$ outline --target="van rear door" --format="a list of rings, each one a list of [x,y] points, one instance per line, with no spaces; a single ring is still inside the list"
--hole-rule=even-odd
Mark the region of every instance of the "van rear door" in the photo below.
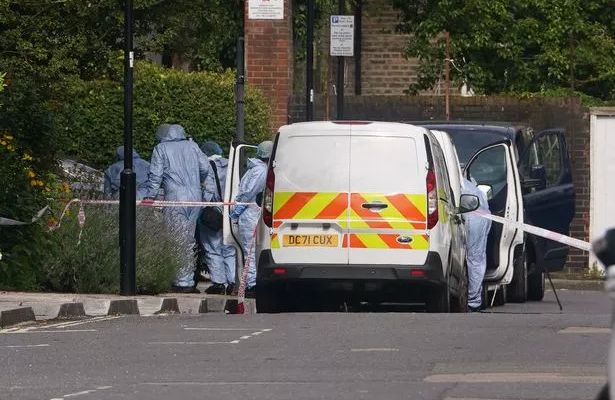
[[[429,244],[426,229],[426,190],[427,160],[424,142],[424,129],[403,124],[372,123],[351,125],[350,160],[350,201],[349,232],[347,244],[349,251],[349,260],[350,264],[389,265],[423,265],[427,258]]]
[[[350,127],[328,123],[323,123],[316,126],[312,124],[299,124],[280,131],[275,155],[272,166],[275,181],[273,195],[271,242],[272,259],[278,264],[288,263],[317,264],[335,264],[346,265],[348,261],[348,250],[344,245],[347,229],[349,196],[350,136]]]

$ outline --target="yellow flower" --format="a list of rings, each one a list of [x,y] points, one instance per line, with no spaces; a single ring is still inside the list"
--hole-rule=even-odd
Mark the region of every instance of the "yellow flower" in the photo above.
[[[12,152],[16,151],[15,150],[15,147],[13,145],[9,144],[6,146],[7,150],[8,150]]]
[[[65,193],[69,193],[70,191],[70,187],[68,183],[64,182],[62,185],[62,189]]]
[[[7,142],[3,140],[0,140],[0,144],[4,146],[8,145],[7,144]]]
[[[35,180],[31,180],[30,183],[31,186],[33,187],[37,186],[37,181]]]
[[[22,160],[27,161],[31,161],[33,160],[32,156],[26,153],[25,153],[22,158]]]
[[[27,177],[30,178],[34,178],[36,175],[37,174],[33,171],[29,169],[28,169],[26,173]]]
[[[37,186],[39,187],[43,187],[44,186],[44,182],[40,180],[35,181],[37,182]]]
[[[10,141],[14,139],[14,137],[13,136],[8,134],[4,134],[3,137],[5,139],[8,141]]]

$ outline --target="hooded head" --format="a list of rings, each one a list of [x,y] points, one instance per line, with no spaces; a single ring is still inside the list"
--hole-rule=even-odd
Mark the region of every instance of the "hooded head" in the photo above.
[[[271,156],[273,148],[273,142],[271,141],[264,141],[259,144],[257,148],[256,155],[259,159],[269,159]]]
[[[121,161],[124,160],[125,156],[124,146],[121,146],[117,148],[116,153],[116,159],[117,161]],[[139,154],[133,149],[132,154],[133,159],[135,158],[139,158]]]
[[[185,134],[185,130],[181,125],[177,124],[170,125],[168,124],[163,124],[157,129],[156,136],[160,142],[178,141],[186,139]]]
[[[221,156],[223,152],[222,148],[215,142],[211,141],[207,141],[201,146],[201,150],[209,157],[216,155],[220,155]]]

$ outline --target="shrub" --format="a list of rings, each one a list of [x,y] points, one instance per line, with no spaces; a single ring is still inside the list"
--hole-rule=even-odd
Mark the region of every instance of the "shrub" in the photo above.
[[[84,293],[119,293],[119,261],[118,212],[117,207],[99,206],[85,206],[86,220],[79,243],[79,226],[74,214],[63,222],[62,226],[49,234],[54,244],[41,264],[44,275],[42,288],[53,291]],[[162,213],[151,209],[139,208],[137,214],[137,291],[142,294],[155,294],[168,291],[180,266],[188,263],[193,255],[190,249],[178,239],[178,235],[166,228]]]
[[[207,139],[218,141],[224,147],[234,138],[235,126],[234,87],[235,78],[232,71],[222,73],[208,72],[186,72],[162,68],[146,62],[137,62],[135,74],[134,105],[134,145],[143,157],[148,159],[155,142],[155,131],[158,125],[165,122],[181,123],[189,134],[200,144]],[[86,81],[73,79],[52,106],[55,111],[55,136],[61,142],[63,154],[98,168],[102,168],[110,164],[114,157],[116,147],[123,143],[123,98],[122,85],[108,80]],[[247,140],[256,142],[270,138],[269,112],[266,100],[260,93],[248,87],[245,102],[246,118],[245,123]]]
[[[53,173],[40,173],[34,163],[32,155],[21,148],[11,133],[0,133],[0,191],[0,216],[19,221],[28,222],[46,205],[54,206],[54,202],[49,199],[61,199],[70,195],[68,187],[62,184]],[[44,226],[44,220],[31,225],[11,226],[0,226],[0,252],[2,256],[0,260],[0,288],[17,289],[37,289],[40,277],[37,261],[45,254],[45,239],[43,230],[39,222]]]

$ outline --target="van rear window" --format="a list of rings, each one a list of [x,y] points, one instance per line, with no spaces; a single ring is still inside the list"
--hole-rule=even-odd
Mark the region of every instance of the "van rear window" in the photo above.
[[[330,192],[348,192],[348,184],[350,141],[350,135],[333,135],[328,134],[323,136],[307,135],[303,136],[295,135],[288,137],[280,137],[275,159],[276,190]]]

